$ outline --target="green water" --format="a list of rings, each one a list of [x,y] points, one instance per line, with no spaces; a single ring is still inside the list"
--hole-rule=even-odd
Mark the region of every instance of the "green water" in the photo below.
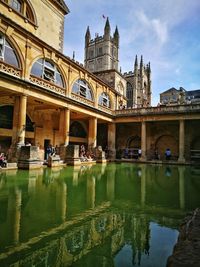
[[[133,266],[152,267],[164,267],[168,257],[171,253],[178,236],[178,226],[188,211],[200,206],[200,169],[191,167],[137,165],[125,163],[121,164],[113,164],[76,167],[69,167],[58,169],[48,169],[25,171],[0,171],[0,267],[62,267],[66,266],[95,267],[129,267]]]

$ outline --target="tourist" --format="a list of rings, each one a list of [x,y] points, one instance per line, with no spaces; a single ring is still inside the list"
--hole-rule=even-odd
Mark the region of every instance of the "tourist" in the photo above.
[[[4,153],[1,153],[0,156],[0,167],[2,168],[7,166],[7,161],[5,156]]]
[[[171,158],[171,151],[168,147],[165,152],[166,160],[170,160]]]
[[[142,151],[140,147],[138,150],[138,157],[140,158],[142,154]]]
[[[48,160],[49,157],[52,153],[52,146],[50,145],[49,144],[46,148],[46,159]]]

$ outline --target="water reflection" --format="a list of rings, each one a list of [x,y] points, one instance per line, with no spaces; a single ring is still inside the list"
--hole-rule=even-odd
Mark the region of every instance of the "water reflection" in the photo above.
[[[0,266],[12,267],[45,266],[124,266],[165,266],[166,260],[171,252],[177,237],[177,227],[187,211],[199,206],[200,201],[199,194],[200,184],[196,169],[182,166],[154,166],[127,164],[102,164],[102,165],[35,170],[27,171],[8,171],[0,173]]]

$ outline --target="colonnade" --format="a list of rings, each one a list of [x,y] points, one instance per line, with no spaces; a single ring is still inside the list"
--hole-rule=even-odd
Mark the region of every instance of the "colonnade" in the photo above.
[[[14,105],[13,119],[12,142],[12,146],[16,146],[19,147],[25,144],[26,119],[27,109],[27,96],[25,95],[15,96]],[[68,108],[61,108],[60,111],[59,126],[59,130],[58,132],[60,137],[58,146],[67,146],[70,141],[70,129],[71,113],[72,111]],[[94,116],[87,117],[88,123],[88,134],[87,139],[88,147],[93,148],[97,147],[97,132],[98,118]],[[116,153],[116,124],[113,120],[113,122],[107,122],[108,127],[107,136],[107,141],[109,153],[111,159],[115,159]],[[179,123],[179,154],[178,160],[181,164],[185,162],[185,120],[180,118]],[[142,160],[145,161],[147,160],[147,137],[148,139],[147,130],[147,124],[150,123],[144,120],[141,123],[141,140]],[[35,131],[34,138],[34,144],[36,144],[38,134]],[[87,116],[87,110],[85,110],[84,116]]]

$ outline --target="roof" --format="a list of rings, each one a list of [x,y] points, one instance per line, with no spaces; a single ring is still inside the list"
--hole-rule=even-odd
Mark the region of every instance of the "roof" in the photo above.
[[[164,94],[172,92],[176,92],[180,91],[175,88],[173,87],[161,93],[162,94]]]
[[[62,9],[62,12],[63,10],[65,14],[68,14],[70,12],[69,9],[65,3],[65,1],[63,0],[50,0],[53,2]]]

